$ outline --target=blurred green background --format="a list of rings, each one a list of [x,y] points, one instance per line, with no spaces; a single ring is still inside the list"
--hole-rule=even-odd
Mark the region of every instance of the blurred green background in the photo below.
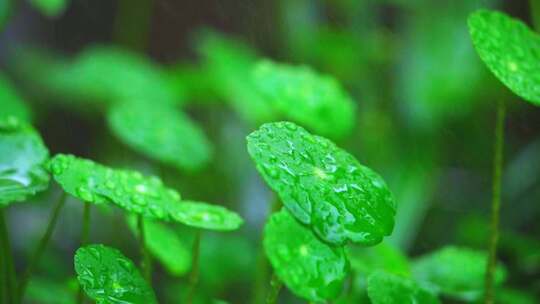
[[[396,197],[398,208],[395,231],[386,241],[413,258],[451,243],[485,250],[487,239],[496,100],[503,99],[508,103],[501,226],[500,260],[508,267],[507,286],[534,304],[539,302],[540,281],[540,110],[532,104],[521,102],[491,75],[474,52],[467,30],[466,17],[477,8],[496,8],[531,24],[529,1],[421,0],[274,0],[201,0],[197,1],[151,0],[122,0],[20,1],[0,0],[0,72],[16,93],[30,107],[32,120],[52,153],[72,153],[118,167],[128,167],[161,176],[167,184],[178,188],[184,198],[219,203],[239,212],[247,221],[240,231],[223,234],[206,234],[202,246],[200,302],[216,297],[234,303],[248,303],[252,297],[261,231],[273,195],[260,179],[246,151],[245,136],[266,121],[280,119],[257,105],[244,69],[257,57],[293,64],[307,64],[317,71],[335,77],[354,98],[357,118],[352,133],[333,140],[383,176]],[[173,108],[180,109],[204,132],[211,146],[210,161],[189,170],[153,160],[122,142],[109,127],[103,109],[115,98],[169,99]],[[63,303],[59,298],[75,289],[72,277],[72,254],[77,247],[82,205],[68,202],[30,292],[43,303]],[[42,233],[59,190],[56,185],[27,204],[19,204],[8,210],[17,268],[21,269]],[[138,259],[137,243],[121,213],[114,209],[94,208],[91,240],[116,247],[134,260]],[[162,303],[178,303],[186,278],[176,278],[157,265],[153,284]],[[187,247],[193,232],[175,227]],[[286,292],[282,292],[283,304],[300,301]],[[56,288],[56,298],[48,302],[43,298]]]

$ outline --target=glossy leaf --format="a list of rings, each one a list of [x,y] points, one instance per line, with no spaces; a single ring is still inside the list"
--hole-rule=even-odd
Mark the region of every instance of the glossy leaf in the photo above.
[[[192,227],[211,230],[228,231],[238,229],[244,222],[242,218],[236,213],[218,205],[213,205],[201,202],[187,201],[183,201],[179,204],[174,205],[174,211],[171,211],[171,216],[178,222]]]
[[[181,240],[174,230],[163,224],[152,220],[144,219],[144,228],[146,245],[151,254],[162,264],[169,273],[175,276],[181,276],[187,273],[191,267],[191,252],[189,247]],[[130,227],[134,233],[138,233],[135,217],[130,217],[129,220]]]
[[[349,241],[365,245],[375,245],[392,232],[396,207],[393,197],[383,179],[375,172],[359,163],[352,155],[341,149],[328,139],[308,133],[305,129],[289,122],[266,123],[258,130],[250,134],[247,138],[248,151],[255,163],[259,172],[270,187],[276,192],[287,209],[301,222],[312,227],[316,234],[324,240],[334,244],[344,244]]]
[[[47,189],[49,182],[49,176],[43,166],[49,157],[49,153],[40,136],[31,126],[23,122],[12,116],[5,118],[0,118],[0,207],[5,206],[11,203],[23,201],[41,191]]]
[[[383,242],[375,246],[367,248],[358,246],[347,246],[347,254],[350,261],[352,270],[363,276],[367,276],[378,270],[382,270],[386,272],[406,276],[410,276],[410,266],[407,257],[397,248],[385,242]]]
[[[353,100],[334,78],[326,75],[320,75],[307,66],[295,66],[275,63],[268,60],[262,60],[255,65],[252,72],[255,86],[268,103],[272,105],[287,118],[305,126],[317,133],[326,136],[337,138],[349,134],[355,124],[355,106]]]
[[[540,105],[540,36],[529,28],[522,22],[497,11],[479,10],[471,15],[468,21],[470,34],[474,45],[480,57],[494,75],[512,91],[524,99],[536,105]]]
[[[349,269],[349,264],[343,248],[331,246],[321,241],[308,229],[294,219],[286,209],[282,209],[281,211],[273,214],[265,226],[264,231],[264,248],[268,258],[280,280],[295,294],[310,301],[323,301],[329,299],[335,299],[341,292],[343,283]]]
[[[30,0],[30,3],[44,15],[49,17],[53,17],[57,16],[63,12],[66,8],[67,4],[67,0]]]
[[[418,303],[425,304],[435,304],[440,302],[435,295],[428,290],[423,288],[412,280],[398,275],[387,273],[383,271],[375,271],[368,279],[368,288],[367,286],[368,295],[373,304],[393,304],[397,303],[404,304],[414,304]]]
[[[176,204],[180,204],[180,196],[177,191],[166,187],[158,177],[146,177],[138,172],[129,170],[115,170],[86,159],[76,157],[72,155],[59,154],[52,158],[48,165],[50,171],[55,179],[66,192],[83,201],[99,204],[108,202],[113,203],[131,212],[143,215],[144,217],[165,220],[170,220],[169,210]]]
[[[157,303],[154,293],[132,262],[116,249],[101,245],[88,245],[77,250],[75,255],[74,262],[78,280],[87,295],[99,304],[117,303],[134,304],[146,304]]]
[[[480,298],[483,293],[487,254],[483,252],[469,249],[451,246],[448,246],[434,252],[421,257],[414,261],[412,269],[413,275],[417,280],[426,284],[430,289],[457,298],[467,301],[472,301]],[[500,264],[497,268],[495,276],[495,283],[500,284],[504,281],[505,275],[505,270]]]
[[[139,152],[161,162],[171,165],[181,170],[195,170],[199,169],[208,163],[212,154],[212,147],[202,130],[197,126],[183,113],[171,106],[156,104],[150,101],[144,102],[135,102],[119,103],[108,112],[108,124],[118,138]]]
[[[23,121],[30,122],[30,111],[28,107],[17,93],[12,85],[9,80],[0,73],[0,118],[6,118],[9,116],[13,116]]]

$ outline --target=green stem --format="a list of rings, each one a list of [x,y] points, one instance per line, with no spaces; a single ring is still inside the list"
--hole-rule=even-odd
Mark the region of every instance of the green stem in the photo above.
[[[2,264],[0,270],[3,274],[3,283],[5,291],[4,297],[6,303],[16,303],[16,288],[15,286],[16,282],[14,262],[13,257],[11,252],[11,248],[7,224],[5,218],[4,209],[0,207],[0,243],[2,254]]]
[[[137,226],[139,239],[139,243],[142,260],[141,261],[141,267],[143,276],[150,285],[152,281],[151,271],[152,273],[151,266],[151,258],[147,249],[146,245],[145,236],[144,219],[142,215],[137,215]]]
[[[83,220],[81,230],[81,247],[87,244],[89,239],[90,223],[91,212],[90,203],[86,202],[84,202],[83,216]],[[81,286],[79,284],[79,288],[77,296],[77,304],[80,304],[84,302],[84,293]]]
[[[187,303],[190,304],[193,302],[193,298],[195,294],[199,276],[199,266],[200,250],[201,234],[201,230],[197,228],[196,232],[195,237],[193,244],[192,251],[192,263],[191,267],[192,267],[189,278],[189,284],[190,284],[188,293],[187,298]]]
[[[277,303],[278,296],[282,286],[282,283],[276,275],[275,272],[272,276],[270,283],[270,290],[266,299],[266,303],[269,304],[273,304]]]
[[[540,0],[531,0],[529,1],[531,16],[533,25],[533,29],[538,32],[539,30],[540,32]]]
[[[18,297],[20,302],[22,302],[27,285],[31,276],[35,269],[38,264],[41,257],[46,248],[46,247],[50,240],[58,219],[61,210],[64,205],[66,198],[66,193],[63,191],[50,217],[45,233],[42,237],[38,246],[29,262],[26,270],[23,275],[18,287]]]
[[[489,254],[486,267],[485,286],[485,293],[484,304],[490,304],[494,303],[494,280],[497,261],[497,245],[499,237],[499,229],[498,231],[501,199],[501,183],[503,160],[505,106],[504,101],[499,101],[497,107],[497,117],[495,131],[495,139],[493,167],[492,194],[491,220],[489,246]]]

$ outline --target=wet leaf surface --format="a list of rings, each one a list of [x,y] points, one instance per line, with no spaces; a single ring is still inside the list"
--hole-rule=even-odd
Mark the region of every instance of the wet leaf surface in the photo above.
[[[413,281],[405,277],[388,273],[381,271],[375,271],[368,279],[368,295],[373,304],[394,304],[398,303],[403,304],[415,304],[419,303],[424,304],[436,304],[440,302],[435,295],[428,290],[423,288]]]
[[[192,227],[211,230],[229,231],[238,229],[244,222],[242,218],[236,213],[218,205],[213,205],[201,202],[187,201],[182,201],[181,203],[174,206],[174,211],[171,211],[171,215],[176,221]]]
[[[350,268],[343,248],[330,246],[320,240],[307,228],[296,221],[285,208],[273,214],[264,228],[264,247],[266,254],[272,265],[276,274],[292,292],[301,297],[313,301],[323,301],[336,298],[341,293],[343,282]]]
[[[154,293],[148,285],[132,262],[116,249],[101,245],[89,245],[78,249],[75,255],[74,262],[78,280],[87,295],[99,304],[125,303],[144,304],[157,303]]]
[[[153,176],[147,177],[136,171],[112,169],[89,160],[69,155],[60,154],[53,157],[47,166],[55,179],[66,192],[83,201],[99,204],[108,202],[113,203],[128,211],[143,215],[144,217],[165,220],[171,220],[169,212],[174,205],[180,203],[180,194],[175,190],[166,187],[158,177]]]
[[[350,133],[354,125],[355,119],[355,108],[353,100],[334,78],[324,75],[318,74],[308,66],[297,66],[275,63],[269,60],[261,60],[254,67],[252,73],[255,86],[268,103],[273,106],[288,119],[307,127],[317,133],[326,136],[336,138],[342,137]]]
[[[392,232],[396,207],[393,197],[383,179],[375,172],[359,163],[352,155],[341,149],[328,139],[308,133],[305,129],[289,122],[266,123],[247,137],[248,151],[254,161],[259,172],[270,187],[276,192],[287,209],[301,222],[310,226],[322,240],[335,244],[344,244],[349,241],[365,245],[375,245]]]
[[[172,106],[157,104],[149,102],[128,102],[117,104],[108,113],[108,122],[115,135],[121,140],[135,150],[149,157],[182,170],[196,170],[201,168],[209,162],[212,154],[211,144],[201,129],[197,126],[184,114]]]
[[[540,36],[527,27],[523,22],[496,11],[480,10],[470,15],[468,22],[470,34],[474,45],[480,57],[495,76],[517,95],[536,105],[540,105]]]
[[[49,157],[49,153],[40,136],[31,126],[23,122],[12,116],[2,119],[0,117],[0,207],[5,206],[13,202],[18,202],[23,201],[48,187],[50,178],[43,166]]]

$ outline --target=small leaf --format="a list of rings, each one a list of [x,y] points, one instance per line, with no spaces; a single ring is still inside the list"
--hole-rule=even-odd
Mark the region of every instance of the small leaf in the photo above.
[[[480,10],[470,15],[468,20],[469,30],[473,43],[480,57],[495,76],[517,95],[536,105],[540,105],[540,36],[531,30],[522,22],[497,11]]]
[[[50,178],[43,166],[49,157],[49,153],[40,136],[31,126],[23,122],[12,116],[2,119],[0,117],[0,208],[14,202],[18,202],[23,201],[39,192],[48,188]]]
[[[316,234],[325,241],[334,244],[344,244],[350,241],[365,245],[375,245],[392,232],[396,207],[392,196],[383,179],[372,170],[360,164],[352,155],[341,149],[328,139],[308,133],[305,129],[289,122],[266,123],[247,137],[248,152],[255,163],[259,172],[270,187],[276,192],[287,209],[301,222],[312,227]]]
[[[313,301],[323,301],[329,299],[335,299],[341,292],[343,283],[349,269],[349,265],[343,248],[331,246],[321,241],[308,229],[296,221],[287,210],[283,209],[281,211],[273,214],[264,228],[264,249],[277,275],[292,292],[301,297]]]
[[[151,253],[166,269],[169,273],[175,276],[181,276],[187,273],[191,267],[191,253],[189,248],[180,240],[178,235],[171,229],[167,226],[156,221],[145,219],[144,224],[145,237],[146,245]],[[130,227],[134,233],[138,233],[136,225],[136,218],[132,216],[128,220]]]
[[[483,293],[487,254],[483,252],[469,249],[451,246],[448,246],[434,252],[421,257],[415,260],[412,267],[413,275],[417,280],[426,284],[430,289],[460,299],[467,301],[473,301],[480,298]],[[500,284],[504,281],[505,275],[505,269],[499,265],[496,270],[495,283]]]
[[[30,111],[28,107],[22,99],[17,93],[11,83],[4,76],[0,74],[0,118],[5,118],[8,116],[13,116],[23,121],[30,122]]]
[[[203,229],[225,231],[236,230],[244,223],[243,219],[236,213],[218,205],[211,205],[203,202],[183,201],[179,204],[174,205],[174,211],[171,211],[171,215],[176,221],[189,226]]]
[[[180,196],[178,192],[163,185],[162,181],[157,176],[146,177],[138,172],[129,170],[115,170],[86,159],[76,157],[72,155],[59,154],[52,158],[48,165],[49,170],[55,179],[66,192],[83,201],[99,204],[111,202],[131,212],[143,215],[144,217],[165,220],[171,220],[169,212],[174,205],[180,203]]]
[[[410,276],[410,266],[406,256],[398,249],[387,243],[385,242],[369,248],[357,246],[351,246],[347,247],[347,254],[350,261],[352,270],[359,274],[367,276],[373,272],[378,270],[382,270],[391,273],[406,276]]]
[[[54,17],[59,15],[66,9],[67,5],[67,0],[30,0],[30,3],[44,15],[48,17]]]
[[[77,250],[75,255],[74,262],[78,280],[87,295],[99,304],[115,303],[138,304],[146,304],[157,303],[154,293],[132,262],[116,249],[100,245],[88,245]]]
[[[351,98],[333,77],[320,75],[307,66],[293,66],[282,64],[278,64],[268,60],[261,60],[254,67],[252,73],[255,86],[268,103],[272,105],[288,118],[305,126],[322,135],[337,138],[349,134],[354,126],[355,120],[355,104]]]
[[[398,275],[387,273],[383,271],[375,271],[368,279],[368,288],[367,286],[368,295],[373,304],[394,304],[398,303],[403,304],[433,304],[440,303],[436,296],[413,281],[404,277]]]
[[[151,102],[150,100],[145,102],[129,102],[117,104],[108,113],[108,124],[118,138],[139,152],[161,162],[171,165],[181,170],[195,170],[199,169],[208,163],[212,154],[212,147],[202,130],[197,126],[185,115],[174,107]]]

